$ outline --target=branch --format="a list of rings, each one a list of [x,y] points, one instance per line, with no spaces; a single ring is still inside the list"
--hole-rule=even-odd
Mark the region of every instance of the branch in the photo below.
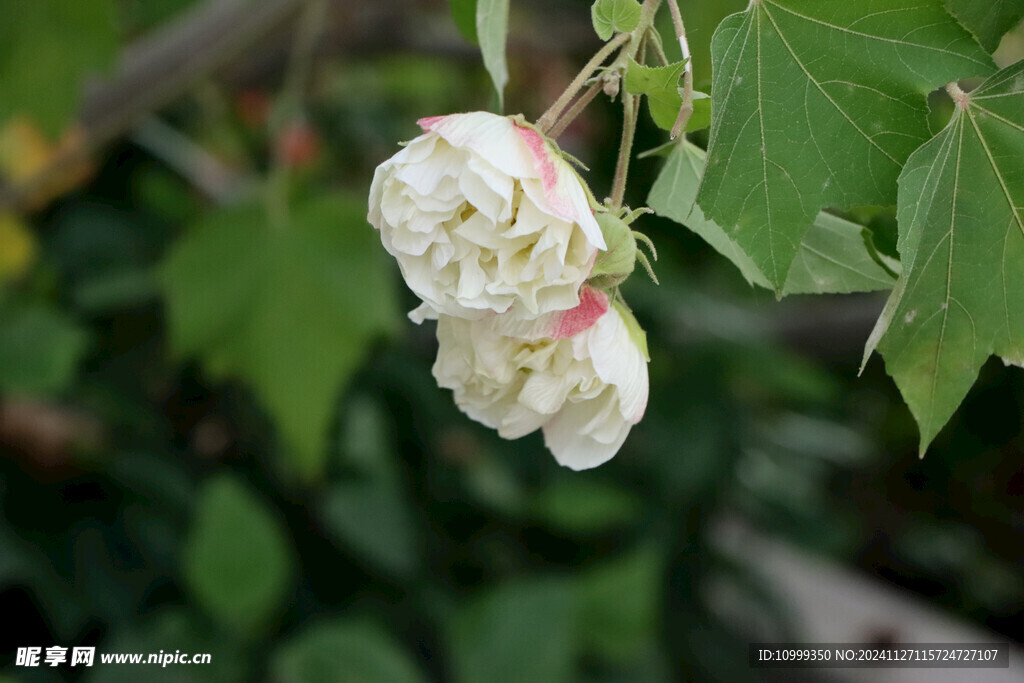
[[[245,51],[278,26],[293,17],[308,0],[211,0],[186,12],[182,18],[159,29],[157,33],[125,49],[115,74],[109,79],[89,89],[78,120],[82,133],[79,143],[58,154],[41,172],[24,183],[0,188],[0,209],[23,208],[30,197],[64,169],[84,162],[95,152],[130,129],[148,114],[175,100],[198,80],[208,76]]]

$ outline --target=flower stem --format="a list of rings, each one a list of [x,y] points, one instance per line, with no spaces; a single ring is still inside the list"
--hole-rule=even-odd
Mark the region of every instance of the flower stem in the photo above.
[[[561,95],[537,121],[537,127],[542,133],[546,133],[551,129],[562,112],[569,104],[578,92],[582,89],[586,82],[611,54],[631,40],[632,34],[623,33],[616,36],[599,50],[583,68]]]
[[[607,201],[613,211],[620,209],[624,198],[626,183],[639,112],[640,99],[624,89],[622,93],[623,109],[623,128],[618,157],[611,192]],[[648,32],[654,24],[654,18],[662,0],[644,0],[641,10],[641,19],[633,34],[639,39],[625,49],[619,59],[623,64],[630,58],[636,58],[647,43],[645,39]],[[645,58],[641,54],[640,61]]]
[[[622,135],[617,163],[611,192],[608,202],[612,210],[616,211],[621,207],[623,202],[630,161],[637,123],[639,98],[625,91],[622,94],[624,118]]]
[[[555,123],[547,134],[552,139],[557,139],[590,103],[603,88],[603,82],[597,81],[577,99],[572,105]]]

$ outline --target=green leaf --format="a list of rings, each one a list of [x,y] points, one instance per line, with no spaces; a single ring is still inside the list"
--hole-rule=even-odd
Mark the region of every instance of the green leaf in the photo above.
[[[599,533],[636,521],[642,511],[642,502],[619,486],[597,480],[572,477],[554,479],[538,493],[532,504],[532,511],[535,517],[556,528],[574,533]]]
[[[152,269],[137,267],[127,267],[120,269],[113,269],[109,272],[100,274],[82,283],[73,294],[75,305],[82,310],[92,312],[135,306],[156,299],[159,293]]]
[[[706,216],[725,228],[737,227],[730,234],[759,267],[776,290],[781,291],[804,236],[823,206],[891,205],[896,200],[896,180],[904,162],[929,136],[925,93],[950,81],[994,71],[990,56],[944,11],[940,0],[863,0],[856,2],[809,0],[754,0],[747,11],[728,17],[720,26],[712,40],[714,108],[707,169],[697,200]]]
[[[490,75],[499,99],[499,109],[504,109],[504,89],[508,81],[508,73],[505,55],[509,12],[509,0],[477,0],[476,13],[476,30],[485,67]]]
[[[991,52],[997,48],[1002,37],[1019,23],[1024,16],[1024,0],[945,0],[945,6],[976,37],[985,49]]]
[[[419,566],[418,547],[413,515],[399,478],[399,464],[394,454],[384,410],[376,402],[357,394],[348,403],[348,409],[344,418],[341,443],[342,463],[349,469],[356,469],[362,478],[337,484],[327,494],[321,509],[321,516],[328,535],[341,545],[349,547],[360,560],[365,560],[373,567],[382,569],[392,578],[408,579]]]
[[[394,577],[409,578],[418,564],[415,529],[412,514],[402,490],[398,486],[382,481],[349,482],[336,485],[328,494],[323,507],[323,518],[329,533],[343,544],[349,546],[358,556],[383,569]]]
[[[366,227],[364,202],[339,196],[312,200],[293,208],[289,226],[268,226],[262,207],[248,206],[207,214],[171,251],[161,272],[168,309],[172,350],[181,356],[198,356],[213,376],[242,378],[250,385],[271,414],[294,452],[296,470],[308,480],[320,476],[326,459],[326,437],[338,395],[375,337],[393,329],[396,324],[394,283],[374,231]]]
[[[267,506],[236,478],[225,474],[209,480],[200,491],[192,530],[183,554],[183,574],[186,583],[200,605],[219,622],[241,633],[256,634],[278,610],[291,587],[293,568],[292,553],[284,527]]]
[[[597,34],[602,40],[607,41],[616,33],[628,33],[633,31],[638,25],[641,18],[641,4],[636,0],[597,0],[593,4],[591,10],[593,26]]]
[[[353,468],[366,477],[380,480],[397,481],[398,464],[393,454],[393,445],[384,409],[376,402],[362,395],[355,395],[347,403],[347,410],[343,419],[340,442],[342,462],[345,466]]]
[[[888,290],[894,286],[900,266],[898,262],[881,257],[873,247],[873,235],[867,228],[822,211],[801,242],[797,258],[788,275],[782,294],[814,294],[845,293]]]
[[[1013,365],[1024,365],[1024,165],[1024,61],[999,72],[966,97],[964,108],[958,107],[947,127],[909,159],[899,181],[899,248],[904,272],[869,341],[866,356],[877,346],[920,427],[922,453],[960,404],[987,358],[994,353]]]
[[[0,74],[0,122],[16,113],[27,114],[47,132],[54,136],[62,130],[77,105],[84,77],[91,72],[105,69],[113,60],[118,50],[117,9],[113,0],[89,0],[81,2],[68,2],[64,0],[0,0]]]
[[[685,60],[661,67],[650,67],[639,64],[631,59],[628,64],[624,82],[627,92],[636,95],[646,95],[650,113],[656,125],[665,130],[671,130],[677,119],[682,105],[679,83],[686,65]]]
[[[270,665],[271,680],[281,683],[316,683],[320,681],[338,681],[342,683],[415,683],[425,680],[407,653],[396,643],[391,635],[374,624],[353,620],[339,620],[317,624],[307,628],[286,642],[272,654]]]
[[[45,304],[18,305],[7,303],[0,305],[0,392],[12,394],[47,396],[59,394],[73,381],[78,364],[87,346],[88,335],[59,311]]]
[[[658,618],[663,601],[661,595],[663,564],[662,555],[655,548],[645,548],[632,554],[616,558],[582,575],[576,587],[578,631],[583,647],[596,655],[618,662],[628,662],[642,654],[654,638],[658,628]]]
[[[707,128],[711,122],[711,113],[712,109],[710,96],[705,93],[698,91],[694,91],[692,97],[693,111],[685,128],[686,131],[695,131]]]
[[[477,0],[448,0],[454,21],[459,31],[466,40],[474,44],[478,43],[476,20],[477,10]]]
[[[571,586],[561,580],[510,581],[499,585],[461,609],[450,623],[450,637],[456,682],[519,683],[525,681],[543,681],[547,683],[559,683],[573,680],[574,630],[571,596]]]
[[[827,213],[821,212],[802,240],[795,260],[782,291],[782,295],[813,293],[845,293],[893,288],[895,279],[890,271],[899,268],[899,263],[884,260],[884,267],[868,247],[871,240],[870,230]],[[705,164],[705,152],[684,140],[674,148],[651,190],[647,203],[658,214],[683,224],[705,239],[717,251],[735,264],[749,283],[771,288],[768,278],[732,237],[716,223],[707,219],[694,202]]]

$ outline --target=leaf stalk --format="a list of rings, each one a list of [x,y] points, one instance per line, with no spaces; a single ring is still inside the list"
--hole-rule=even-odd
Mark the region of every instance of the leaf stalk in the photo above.
[[[685,27],[678,4],[677,0],[668,0],[669,7],[678,41],[680,45],[682,56],[686,63],[684,67],[684,80],[683,103],[676,121],[673,126],[670,135],[671,139],[676,139],[682,134],[693,112],[693,80],[692,57],[688,43]]]

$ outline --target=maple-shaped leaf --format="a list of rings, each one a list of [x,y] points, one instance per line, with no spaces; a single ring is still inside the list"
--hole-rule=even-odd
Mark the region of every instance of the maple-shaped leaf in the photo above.
[[[659,67],[651,67],[639,64],[631,59],[628,64],[624,82],[627,93],[646,95],[651,116],[657,126],[665,130],[671,130],[677,118],[683,103],[680,85],[680,80],[686,66],[686,60]]]
[[[893,288],[895,277],[890,272],[900,267],[873,249],[873,237],[869,229],[822,211],[802,239],[799,251],[782,290],[782,295],[803,294],[846,293],[887,289]],[[734,263],[749,283],[770,288],[768,280],[759,268],[723,228],[706,218],[694,202],[705,163],[705,151],[684,140],[674,147],[649,194],[648,204],[656,213],[686,226],[706,240],[714,249]]]
[[[981,366],[993,353],[1011,364],[1024,364],[1024,122],[1024,61],[998,72],[975,91],[957,98],[958,105],[948,126],[909,159],[899,181],[899,249],[903,266],[902,276],[868,344],[866,357],[877,346],[920,427],[922,452],[948,420],[974,382]]]
[[[596,33],[603,40],[607,42],[615,32],[630,33],[637,27],[641,18],[641,4],[636,0],[598,0],[592,4],[592,22]]]
[[[1024,15],[1024,0],[946,0],[946,6],[951,13],[978,38],[980,43],[988,50],[995,50],[1003,35],[1019,23]]]
[[[804,236],[821,208],[895,203],[896,181],[904,162],[929,136],[925,94],[947,82],[973,75],[987,75],[995,71],[990,58],[970,34],[949,15],[938,0],[753,0],[747,10],[723,20],[713,39],[713,116],[707,168],[697,201],[708,218],[729,229],[735,226],[734,239],[780,291]]]

